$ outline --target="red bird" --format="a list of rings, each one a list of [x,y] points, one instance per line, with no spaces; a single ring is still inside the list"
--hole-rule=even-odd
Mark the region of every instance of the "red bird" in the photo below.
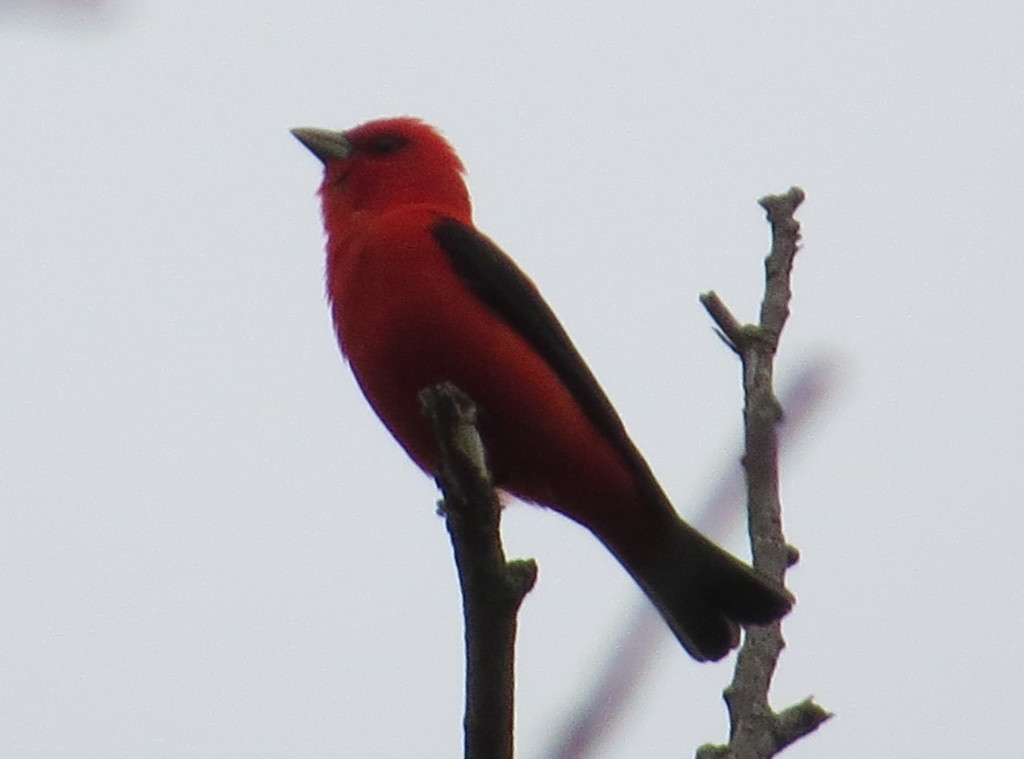
[[[435,472],[437,452],[431,427],[420,409],[419,390],[449,380],[472,398],[480,409],[480,430],[496,486],[518,498],[555,509],[588,528],[608,548],[650,597],[686,650],[697,660],[718,660],[739,643],[739,624],[767,624],[786,614],[793,602],[787,591],[725,552],[680,519],[630,438],[609,400],[533,283],[504,252],[474,227],[463,165],[447,141],[431,127],[411,117],[375,120],[344,132],[299,127],[291,133],[325,165],[320,193],[327,239],[327,288],[339,343],[369,404],[416,464],[430,475]]]

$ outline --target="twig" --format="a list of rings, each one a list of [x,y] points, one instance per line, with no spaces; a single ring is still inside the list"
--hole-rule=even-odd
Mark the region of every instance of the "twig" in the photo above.
[[[748,517],[754,567],[782,584],[787,567],[796,559],[796,551],[786,544],[782,531],[778,479],[778,443],[776,427],[783,414],[773,390],[773,362],[781,333],[789,314],[790,276],[800,237],[799,225],[792,216],[804,198],[803,190],[793,187],[787,194],[761,198],[772,228],[773,247],[765,262],[766,284],[759,325],[741,325],[713,291],[701,296],[701,301],[730,345],[741,359],[743,369],[745,454],[743,459],[748,495]],[[724,692],[731,724],[728,746],[703,745],[697,752],[698,759],[768,759],[799,738],[811,732],[832,715],[808,699],[777,714],[769,707],[768,692],[777,661],[784,645],[780,623],[749,629],[737,660],[733,681]]]
[[[466,697],[464,723],[464,759],[511,759],[513,750],[514,647],[518,607],[535,582],[537,569],[533,560],[506,561],[499,536],[500,506],[491,484],[482,443],[476,428],[476,408],[468,397],[448,382],[422,391],[419,398],[434,428],[441,453],[437,479],[444,496],[440,505],[452,542],[463,598],[466,658]]]

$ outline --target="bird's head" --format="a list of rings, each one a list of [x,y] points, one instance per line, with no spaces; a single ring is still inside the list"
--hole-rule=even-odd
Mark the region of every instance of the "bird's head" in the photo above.
[[[411,204],[429,204],[460,220],[469,221],[470,203],[463,176],[463,165],[448,142],[432,127],[417,119],[403,117],[374,120],[343,132],[307,127],[292,129],[292,134],[324,164],[324,180],[320,190],[323,199],[325,216],[343,215],[359,212],[380,212]]]

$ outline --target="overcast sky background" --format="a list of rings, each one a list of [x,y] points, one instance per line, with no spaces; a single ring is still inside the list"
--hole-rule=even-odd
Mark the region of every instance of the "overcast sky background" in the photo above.
[[[832,367],[829,401],[783,464],[785,530],[804,557],[789,579],[797,598],[773,698],[780,707],[811,694],[839,716],[785,755],[795,758],[1004,756],[1024,738],[1019,466],[1022,452],[1021,222],[1024,217],[1024,24],[1017,3],[933,3],[423,2],[122,2],[7,5],[0,15],[0,757],[442,757],[461,753],[461,614],[446,532],[434,512],[435,490],[374,419],[337,352],[323,295],[318,163],[286,131],[297,124],[344,128],[381,115],[416,114],[442,127],[467,163],[478,223],[531,273],[568,328],[684,516],[731,466],[740,422],[739,370],[696,300],[712,287],[746,320],[755,316],[769,234],[755,199],[798,183],[807,190],[792,316],[777,365],[780,384],[821,360]],[[541,756],[639,596],[621,569],[586,532],[557,515],[518,505],[506,511],[508,553],[538,559],[541,575],[521,614],[518,707],[519,756]],[[638,702],[599,757],[680,757],[727,734],[721,692],[732,664],[696,665],[666,635]],[[743,554],[742,534],[718,537]]]

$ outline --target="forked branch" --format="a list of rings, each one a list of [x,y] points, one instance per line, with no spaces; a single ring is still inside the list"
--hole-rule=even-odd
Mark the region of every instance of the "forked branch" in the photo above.
[[[700,299],[715,323],[720,336],[741,359],[743,377],[745,454],[743,460],[747,489],[749,529],[754,566],[763,573],[783,584],[786,569],[797,560],[797,550],[786,544],[782,530],[779,491],[777,426],[783,415],[773,389],[774,356],[789,313],[790,283],[793,261],[799,247],[800,227],[793,214],[804,198],[803,190],[793,187],[786,194],[761,198],[772,229],[772,249],[765,262],[766,282],[758,325],[742,325],[714,291],[703,294]],[[738,656],[733,680],[724,693],[731,723],[729,745],[705,745],[697,751],[697,759],[768,759],[830,718],[831,714],[809,699],[777,713],[769,705],[768,694],[775,667],[784,644],[779,621],[769,626],[750,628]]]

